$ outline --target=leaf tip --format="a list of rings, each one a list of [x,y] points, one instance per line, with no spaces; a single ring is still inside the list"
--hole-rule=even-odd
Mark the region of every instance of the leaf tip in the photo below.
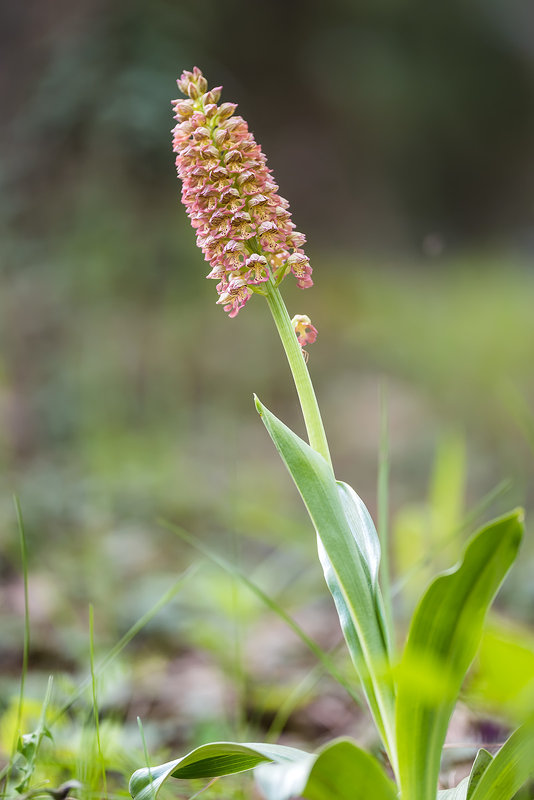
[[[521,507],[516,507],[510,514],[509,519],[515,523],[515,537],[514,537],[517,547],[519,547],[524,533],[525,514],[525,510]]]
[[[263,416],[264,408],[256,394],[254,392],[253,396],[256,409],[260,416]]]
[[[519,507],[515,509],[515,513],[517,517],[517,521],[521,524],[524,524],[525,520],[525,510],[521,507]]]

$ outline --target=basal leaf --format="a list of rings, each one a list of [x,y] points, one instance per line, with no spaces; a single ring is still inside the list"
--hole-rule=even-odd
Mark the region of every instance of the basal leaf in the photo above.
[[[451,714],[464,678],[477,650],[487,609],[516,556],[522,535],[522,514],[514,512],[491,523],[474,536],[466,548],[463,560],[457,568],[438,577],[429,587],[414,614],[398,674],[397,691],[397,743],[402,794],[411,800],[435,800],[442,748]]]
[[[320,753],[312,768],[308,781],[302,793],[307,800],[376,800],[397,800],[397,792],[395,786],[386,776],[376,759],[361,749],[351,741],[342,740],[327,747]]]
[[[382,768],[375,759],[349,740],[343,739],[327,744],[318,755],[307,760],[290,764],[262,765],[256,771],[256,780],[266,800],[289,800],[301,796],[307,800],[384,800],[396,800],[397,796],[395,786],[386,776]]]
[[[170,777],[186,779],[207,778],[232,774],[252,769],[262,763],[271,762],[283,763],[290,761],[299,761],[310,756],[303,751],[284,746],[256,743],[241,744],[230,742],[209,743],[197,748],[185,756],[157,766],[141,768],[132,775],[129,786],[130,793],[135,800],[154,800],[163,783]]]
[[[346,640],[376,724],[392,762],[395,766],[394,727],[394,692],[389,663],[389,647],[377,582],[379,547],[376,531],[362,502],[348,486],[336,482],[332,470],[323,457],[310,447],[256,400],[256,405],[264,423],[295,483],[304,501],[317,533],[320,558],[329,588],[333,596]]]

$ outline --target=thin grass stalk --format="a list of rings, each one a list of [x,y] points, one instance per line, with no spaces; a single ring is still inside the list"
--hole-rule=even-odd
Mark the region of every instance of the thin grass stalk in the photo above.
[[[91,679],[92,699],[95,728],[95,732],[98,754],[102,773],[103,791],[104,795],[107,796],[107,780],[105,764],[101,743],[99,717],[97,698],[97,691],[94,658],[94,610],[92,604],[89,604],[89,611],[90,645],[90,659]]]

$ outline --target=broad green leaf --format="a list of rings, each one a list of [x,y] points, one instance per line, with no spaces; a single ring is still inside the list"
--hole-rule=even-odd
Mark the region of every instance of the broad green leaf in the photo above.
[[[289,800],[301,796],[307,800],[384,800],[396,800],[397,794],[394,784],[388,779],[377,761],[351,741],[343,739],[330,743],[323,748],[316,757],[291,764],[261,765],[256,771],[256,780],[266,800]]]
[[[321,455],[315,451],[281,422],[256,399],[256,406],[273,441],[292,477],[304,501],[317,533],[319,554],[326,580],[335,602],[345,638],[376,724],[393,764],[395,760],[393,717],[394,713],[394,691],[389,662],[389,648],[377,578],[379,559],[379,547],[378,538],[370,517],[358,496],[347,485],[337,483],[330,467]]]
[[[514,732],[486,767],[479,779],[469,800],[510,800],[528,780],[534,776],[534,719],[530,719]]]
[[[307,800],[370,800],[396,800],[397,794],[395,786],[385,775],[381,766],[373,757],[349,741],[340,741],[325,749],[319,756],[313,766],[307,783],[302,793]]]
[[[233,774],[251,769],[262,763],[269,762],[283,763],[290,761],[300,761],[313,758],[303,751],[285,746],[256,743],[241,744],[230,742],[218,742],[200,746],[185,756],[157,766],[141,768],[132,775],[129,786],[130,793],[135,800],[153,800],[164,782],[170,777],[186,779],[214,777]]]
[[[477,650],[487,609],[516,556],[522,535],[522,514],[516,511],[491,523],[474,536],[467,547],[461,564],[455,569],[438,577],[429,587],[414,614],[405,649],[398,672],[396,722],[400,779],[403,796],[412,800],[435,800],[442,749],[450,717],[465,675]]]

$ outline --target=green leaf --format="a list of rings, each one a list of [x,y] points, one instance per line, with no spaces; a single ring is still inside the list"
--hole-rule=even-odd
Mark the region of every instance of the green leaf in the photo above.
[[[456,787],[438,791],[437,796],[438,800],[466,800],[469,782],[469,777],[465,777]]]
[[[493,757],[486,749],[481,748],[478,752],[470,772],[466,800],[471,800],[474,792],[483,774],[493,759]]]
[[[380,562],[380,542],[373,521],[364,503],[354,490],[346,483],[337,481],[338,489],[346,519],[362,556],[362,562],[375,592],[377,591]]]
[[[469,776],[463,779],[456,787],[438,792],[438,800],[471,800],[474,791],[482,775],[492,759],[491,753],[484,749],[480,749],[477,754]]]
[[[511,800],[527,780],[534,776],[534,719],[530,719],[513,733],[486,767],[479,779],[469,800]]]
[[[522,514],[516,511],[491,523],[472,538],[458,567],[436,579],[429,587],[414,614],[405,649],[398,672],[397,692],[397,743],[402,794],[411,800],[435,800],[442,749],[450,717],[465,675],[475,655],[480,639],[486,611],[516,556],[522,535]]]
[[[289,800],[296,797],[302,797],[308,800],[367,800],[396,800],[397,794],[394,784],[387,778],[378,762],[350,740],[342,739],[328,744],[314,757],[290,764],[276,765],[261,765],[256,771],[256,780],[266,800]]]
[[[241,744],[230,742],[218,742],[200,746],[185,756],[157,766],[141,768],[132,775],[129,786],[130,793],[135,800],[153,800],[164,782],[170,777],[186,779],[214,777],[233,774],[251,769],[265,762],[283,763],[290,761],[301,761],[313,757],[303,751],[281,745],[259,744]]]
[[[377,581],[380,552],[378,538],[371,519],[360,498],[345,484],[337,483],[330,467],[326,460],[289,429],[256,399],[256,406],[271,437],[302,497],[317,533],[319,554],[326,580],[335,602],[345,638],[376,724],[395,769],[394,722],[394,691],[389,662],[389,646]]]

